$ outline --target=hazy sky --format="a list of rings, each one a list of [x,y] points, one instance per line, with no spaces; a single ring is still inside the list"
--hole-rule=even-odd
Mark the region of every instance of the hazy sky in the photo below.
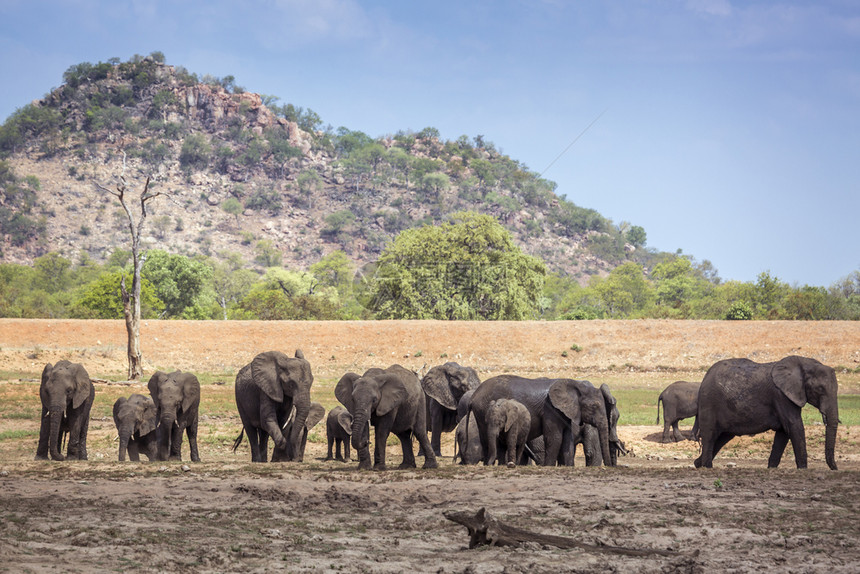
[[[374,137],[433,126],[447,139],[480,135],[513,158],[558,184],[558,193],[615,221],[644,226],[650,247],[710,260],[724,279],[752,281],[764,270],[791,284],[829,285],[860,267],[860,4],[857,0],[808,1],[670,0],[615,1],[515,0],[276,0],[70,1],[0,0],[0,120],[62,83],[62,74],[70,65],[162,51],[168,62],[200,75],[235,76],[238,86],[316,111],[328,125],[362,131]],[[599,120],[547,170],[553,161],[599,115]]]

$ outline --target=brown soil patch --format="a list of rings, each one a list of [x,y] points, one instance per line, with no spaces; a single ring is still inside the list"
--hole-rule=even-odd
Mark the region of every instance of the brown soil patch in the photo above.
[[[334,572],[710,572],[715,571],[856,572],[859,564],[860,451],[856,427],[841,427],[837,452],[840,470],[832,473],[823,465],[820,427],[807,427],[811,459],[808,471],[796,471],[789,451],[780,470],[765,469],[770,440],[765,435],[731,442],[710,470],[694,470],[695,443],[658,444],[659,426],[621,426],[619,435],[633,451],[617,468],[516,468],[458,467],[446,457],[436,471],[357,472],[354,463],[321,462],[325,444],[309,443],[305,463],[250,465],[247,452],[232,453],[221,442],[201,443],[202,463],[116,463],[111,440],[112,420],[91,421],[91,461],[72,463],[32,462],[35,440],[21,450],[0,439],[0,572],[46,571]],[[827,364],[855,369],[860,363],[860,323],[753,323],[652,321],[555,323],[489,323],[393,322],[299,323],[149,321],[143,326],[142,344],[146,367],[214,373],[230,387],[236,370],[262,350],[302,348],[313,365],[320,393],[330,393],[330,384],[345,372],[397,362],[416,369],[453,359],[476,367],[484,378],[505,371],[534,375],[564,375],[655,391],[675,378],[699,376],[714,361],[734,355],[769,361],[792,353],[815,357]],[[125,326],[119,321],[24,321],[0,319],[0,370],[36,377],[45,363],[65,358],[82,362],[93,376],[121,379],[125,368]],[[678,556],[635,558],[542,547],[469,549],[466,529],[444,519],[444,510],[476,510],[482,506],[506,523],[542,533],[571,537],[586,543],[675,550]],[[201,412],[203,432],[237,433],[238,417],[216,421]],[[857,374],[840,376],[841,393],[858,394]],[[30,419],[0,420],[0,432],[32,426]],[[390,465],[396,465],[399,448],[390,447]],[[96,392],[116,392],[115,386],[100,384]],[[122,388],[123,392],[141,391],[142,385]]]

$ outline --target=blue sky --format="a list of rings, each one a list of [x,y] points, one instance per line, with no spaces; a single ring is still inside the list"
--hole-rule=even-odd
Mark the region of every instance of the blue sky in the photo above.
[[[316,111],[328,125],[362,131],[374,137],[433,126],[445,139],[481,135],[507,154],[558,184],[558,193],[615,221],[644,226],[650,247],[712,261],[723,279],[754,281],[763,270],[791,284],[829,285],[860,267],[860,4],[856,0],[745,2],[731,0],[533,1],[272,0],[70,1],[0,0],[0,120],[62,82],[62,73],[73,64],[161,51],[169,62],[201,75],[235,76],[238,86]],[[599,115],[599,120],[550,167],[551,162]]]

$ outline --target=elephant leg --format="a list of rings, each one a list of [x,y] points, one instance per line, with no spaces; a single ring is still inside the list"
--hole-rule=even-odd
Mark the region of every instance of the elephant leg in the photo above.
[[[332,460],[335,440],[332,436],[327,436],[327,453],[325,461]],[[338,443],[337,447],[338,457],[340,453],[340,446]]]
[[[44,406],[41,415],[41,419],[39,439],[35,460],[49,460],[49,451],[50,420],[49,411]]]
[[[129,461],[140,462],[139,452],[139,448],[136,440],[131,439],[129,442],[127,448],[127,453]]]
[[[172,460],[181,461],[181,449],[182,437],[184,430],[183,426],[180,424],[174,424],[170,432],[170,452],[168,460]]]
[[[788,430],[788,432],[794,452],[795,456],[796,465],[798,469],[803,469],[807,468],[807,455],[805,435],[805,431],[802,420],[798,419],[796,423],[792,424]]]
[[[424,455],[424,463],[422,468],[437,468],[438,464],[436,458],[436,452],[432,447],[429,440],[428,440],[426,432],[419,432],[421,431],[415,433],[416,438],[418,439],[419,445],[423,447]],[[411,440],[410,442],[410,452],[411,450]]]
[[[390,431],[389,425],[382,421],[380,421],[375,428],[374,462],[373,469],[376,470],[386,470],[386,466],[385,462],[387,441]]]
[[[670,442],[670,431],[671,425],[670,420],[666,417],[664,411],[664,425],[662,437],[661,442],[666,443]]]
[[[557,464],[561,449],[562,438],[559,436],[552,437],[547,434],[544,435],[545,443],[545,452],[543,464],[545,466],[553,466]]]
[[[197,417],[195,416],[192,420],[190,425],[186,428],[186,432],[189,444],[191,461],[195,462],[199,462],[200,460],[197,441],[198,425]]]
[[[768,468],[776,468],[778,467],[785,449],[789,440],[789,434],[780,429],[775,432],[775,435],[770,456],[768,460]]]
[[[259,461],[264,463],[268,461],[268,447],[269,435],[265,430],[261,429],[259,431],[259,441],[258,445],[259,455]]]
[[[679,421],[675,421],[672,425],[673,433],[673,438],[675,442],[679,442],[685,439],[679,428]]]
[[[718,436],[714,443],[712,456],[712,460],[725,445],[737,435],[729,433],[724,432]]]
[[[343,442],[344,452],[344,461],[350,461],[351,457],[350,444],[350,440],[346,439],[341,442]]]
[[[251,450],[252,462],[260,462],[259,442],[258,433],[258,429],[254,427],[249,426],[245,426],[245,430]]]
[[[441,456],[441,423],[437,425],[433,424],[432,426],[430,444],[432,451],[435,456]]]
[[[401,443],[402,452],[403,458],[401,463],[398,468],[403,469],[416,468],[415,456],[412,447],[412,430],[406,430],[406,431],[396,434]],[[430,451],[425,451],[426,453]]]
[[[81,458],[81,445],[80,441],[81,437],[81,418],[79,412],[72,412],[69,417],[69,435],[67,449],[67,458],[72,459],[86,460],[86,453],[83,453],[83,458]]]
[[[702,467],[711,469],[714,455],[714,445],[717,437],[713,431],[702,431],[700,426],[701,454],[694,461],[694,466],[698,468]]]

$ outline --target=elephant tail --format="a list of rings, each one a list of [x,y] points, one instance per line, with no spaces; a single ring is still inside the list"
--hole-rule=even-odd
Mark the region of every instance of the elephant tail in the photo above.
[[[655,425],[660,423],[660,407],[662,399],[662,394],[661,394],[657,401],[657,417]]]
[[[244,427],[243,427],[233,445],[232,450],[235,453],[242,442],[245,430]]]

